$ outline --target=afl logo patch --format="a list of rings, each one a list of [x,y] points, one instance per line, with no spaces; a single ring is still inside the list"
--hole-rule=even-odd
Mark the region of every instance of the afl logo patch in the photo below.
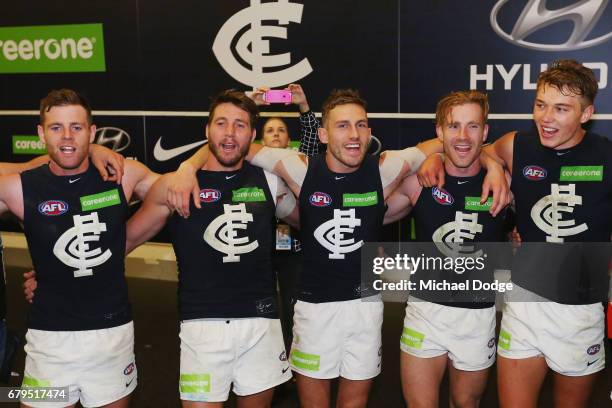
[[[494,337],[492,338],[488,341],[487,347],[488,345],[488,348],[493,348],[495,344],[495,339]]]
[[[451,205],[454,203],[454,199],[452,195],[450,193],[443,189],[438,189],[437,187],[433,187],[432,190],[432,196],[436,202],[442,205]]]
[[[56,216],[61,215],[67,212],[69,208],[67,203],[63,201],[59,200],[49,200],[42,203],[38,205],[38,211],[42,214],[48,216]]]
[[[202,189],[200,192],[200,201],[206,203],[214,202],[218,201],[221,197],[221,192],[215,189]]]
[[[133,372],[135,368],[135,365],[132,361],[124,370],[124,375],[128,376],[129,375]]]
[[[313,206],[322,207],[328,206],[330,205],[332,201],[331,197],[327,193],[321,192],[315,192],[310,196],[309,201]]]
[[[590,346],[587,350],[587,354],[590,355],[594,355],[598,353],[600,351],[601,347],[599,344],[597,344]]]
[[[523,176],[529,180],[534,181],[539,181],[545,179],[547,175],[547,171],[543,168],[539,166],[533,165],[528,165],[523,168]]]

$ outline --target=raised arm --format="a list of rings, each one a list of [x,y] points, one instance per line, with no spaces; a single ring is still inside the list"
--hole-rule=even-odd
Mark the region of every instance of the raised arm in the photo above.
[[[282,178],[296,197],[299,197],[301,189],[308,167],[308,157],[291,149],[273,148],[267,147],[256,144],[252,144],[246,158],[250,163],[278,176]]]
[[[181,164],[168,183],[166,202],[171,209],[176,210],[178,214],[186,218],[189,214],[190,199],[191,197],[197,209],[201,208],[199,195],[200,189],[195,175],[198,169],[204,166],[208,159],[210,152],[208,145],[206,144],[199,149],[188,159]]]
[[[22,189],[21,178],[19,174],[13,174],[5,176],[0,176],[0,214],[9,211],[13,213],[19,220],[23,220],[24,212],[23,193]]]
[[[93,164],[99,172],[104,181],[116,181],[117,184],[121,184],[123,178],[125,158],[120,154],[117,153],[112,150],[100,145],[94,144],[90,144],[89,151],[89,155]]]
[[[169,178],[172,172],[159,178],[151,187],[143,203],[137,212],[128,220],[127,227],[126,253],[130,252],[136,247],[143,243],[155,235],[162,229],[172,212],[166,204],[166,192]]]
[[[379,164],[384,197],[388,197],[404,178],[415,173],[423,162],[427,156],[442,151],[442,143],[436,138],[418,144],[416,147],[411,147],[401,150],[392,150],[383,152]]]
[[[483,147],[483,149],[487,154],[491,158],[511,173],[512,173],[512,164],[514,140],[516,136],[516,132],[513,131],[505,134],[493,143]],[[483,166],[488,169],[489,163],[481,162]]]
[[[299,228],[299,210],[296,199],[295,197],[286,184],[279,176],[275,176],[277,185],[276,194],[276,217],[283,220],[288,224],[296,228]]]
[[[135,160],[126,160],[125,165],[125,170],[123,180],[123,187],[124,193],[129,202],[134,194],[138,199],[144,199],[152,185],[156,182],[160,175],[152,171],[147,167],[141,163]]]
[[[40,166],[49,162],[49,155],[44,155],[35,158],[27,162],[19,163],[12,163],[0,162],[0,176],[8,175],[13,174],[17,174]]]
[[[385,213],[383,224],[386,225],[400,220],[410,213],[422,190],[417,178],[416,175],[411,175],[403,180],[396,190],[394,190],[386,200],[387,210]]]
[[[320,127],[320,123],[313,112],[312,112],[308,103],[306,95],[302,87],[298,84],[289,84],[288,88],[292,93],[292,103],[298,105],[300,113],[299,120],[299,124],[300,142],[299,151],[309,157],[311,157],[319,153],[319,145],[318,130]]]

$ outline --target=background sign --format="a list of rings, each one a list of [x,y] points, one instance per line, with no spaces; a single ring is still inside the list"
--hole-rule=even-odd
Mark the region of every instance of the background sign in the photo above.
[[[210,96],[226,88],[249,90],[260,85],[281,87],[291,82],[301,83],[315,112],[332,88],[358,88],[367,99],[373,133],[382,141],[383,149],[406,147],[434,135],[433,114],[438,98],[453,90],[474,88],[488,92],[491,101],[490,138],[494,139],[513,129],[529,129],[537,75],[548,64],[559,58],[572,58],[588,64],[598,76],[600,88],[596,103],[596,119],[589,124],[590,129],[610,137],[612,130],[612,7],[607,0],[565,1],[561,0],[427,1],[388,0],[361,2],[338,0],[331,2],[228,0],[221,2],[176,0],[172,2],[133,0],[120,2],[103,0],[95,4],[69,0],[60,8],[45,0],[13,3],[0,16],[0,161],[22,161],[32,158],[25,149],[27,138],[20,141],[21,150],[15,148],[15,138],[36,135],[38,101],[51,89],[67,87],[81,91],[90,98],[99,130],[96,141],[110,146],[160,172],[172,171],[199,146],[203,139]],[[396,237],[406,226],[386,228],[389,236]],[[297,137],[297,123],[290,123],[292,134]]]

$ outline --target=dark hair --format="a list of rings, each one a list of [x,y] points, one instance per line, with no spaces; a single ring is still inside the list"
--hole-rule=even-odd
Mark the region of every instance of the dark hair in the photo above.
[[[331,110],[340,105],[351,104],[355,104],[360,106],[366,111],[366,101],[361,96],[357,90],[351,89],[334,89],[328,97],[324,102],[322,106],[322,121],[324,125]]]
[[[83,107],[87,113],[87,117],[88,125],[91,125],[93,122],[90,104],[84,96],[74,90],[68,89],[62,89],[58,90],[53,90],[49,92],[47,96],[40,101],[40,124],[43,125],[46,112],[49,112],[51,108],[58,106],[78,105]]]
[[[589,68],[574,60],[568,59],[564,60],[557,60],[545,71],[540,74],[538,78],[537,85],[538,90],[547,84],[555,87],[563,94],[569,92],[575,95],[581,96],[586,99],[587,104],[582,106],[583,110],[587,106],[593,104],[598,91],[598,84],[593,71]]]
[[[436,126],[443,126],[447,124],[448,117],[453,107],[468,104],[475,104],[481,107],[483,115],[483,123],[486,122],[489,111],[488,95],[480,91],[472,90],[465,91],[457,91],[449,93],[438,102],[436,110]]]
[[[259,113],[258,109],[255,103],[242,92],[234,89],[229,89],[221,92],[211,99],[209,110],[209,121],[212,121],[214,117],[214,111],[220,104],[227,103],[232,104],[248,113],[251,128],[254,129]]]

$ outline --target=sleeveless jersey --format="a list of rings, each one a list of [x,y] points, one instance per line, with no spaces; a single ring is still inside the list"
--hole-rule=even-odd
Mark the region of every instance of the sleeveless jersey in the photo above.
[[[538,133],[515,134],[514,142],[512,183],[511,188],[515,195],[518,229],[524,243],[540,243],[522,245],[515,258],[512,270],[512,280],[526,289],[546,298],[560,303],[577,304],[589,304],[607,299],[609,250],[609,243],[612,230],[612,141],[588,131],[581,143],[569,149],[561,150],[550,149],[540,145]]]
[[[491,291],[475,290],[474,281],[493,282],[493,271],[496,265],[497,252],[503,250],[497,246],[475,245],[469,243],[482,242],[504,242],[504,211],[494,217],[488,212],[491,206],[492,197],[483,206],[479,203],[485,171],[481,170],[477,175],[470,177],[455,177],[447,174],[444,188],[440,190],[436,187],[423,189],[412,211],[416,225],[416,237],[423,249],[423,253],[434,258],[452,258],[456,256],[451,244],[459,244],[463,247],[473,247],[467,251],[461,251],[463,257],[482,257],[486,252],[486,257],[483,261],[484,268],[457,272],[436,267],[419,270],[410,277],[416,284],[416,290],[410,291],[415,297],[443,305],[468,308],[483,308],[493,306],[496,293]],[[446,291],[432,290],[423,284],[432,279],[440,282],[444,280],[450,283],[466,283],[469,287],[456,291]]]
[[[21,173],[24,205],[24,228],[38,283],[34,299],[30,309],[28,327],[34,329],[56,331],[71,331],[101,329],[118,326],[131,321],[127,287],[124,275],[126,220],[128,216],[128,206],[122,188],[115,183],[103,181],[91,163],[85,173],[69,176],[53,175],[47,165]]]
[[[380,241],[384,214],[386,209],[379,169],[379,157],[367,156],[362,164],[354,173],[332,173],[325,162],[325,154],[310,158],[308,169],[299,197],[302,245],[304,259],[302,271],[298,283],[298,299],[315,303],[349,300],[372,295],[372,285],[361,281],[361,246],[366,242]]]
[[[276,282],[271,263],[271,256],[274,244],[275,212],[275,203],[263,170],[244,162],[242,168],[236,171],[198,171],[197,176],[200,187],[201,210],[197,209],[191,202],[190,216],[187,220],[175,214],[170,221],[170,230],[179,270],[179,312],[182,320],[205,318],[245,318],[254,317],[277,318],[276,295]]]

